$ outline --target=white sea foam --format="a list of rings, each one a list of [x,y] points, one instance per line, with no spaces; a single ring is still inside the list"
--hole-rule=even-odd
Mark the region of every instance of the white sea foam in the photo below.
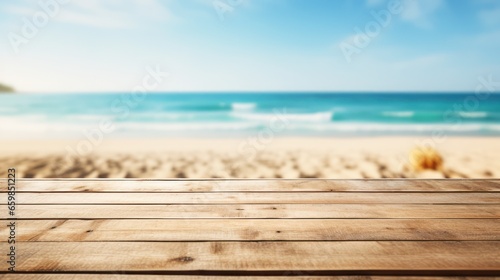
[[[18,109],[10,107],[0,107],[0,114],[3,113],[14,113],[18,112]]]
[[[34,115],[27,115],[29,116],[18,117],[20,116],[12,117],[0,117],[0,125],[6,133],[0,134],[0,139],[30,139],[53,138],[70,138],[81,137],[83,132],[89,129],[93,129],[97,126],[88,124],[60,121],[51,121],[49,122],[44,119]]]
[[[381,113],[385,116],[395,117],[402,118],[406,118],[413,117],[415,114],[415,112],[411,111],[389,111],[387,112],[386,112]]]
[[[185,123],[187,122],[175,123],[150,123],[131,122],[127,123],[122,123],[118,125],[118,129],[125,130],[158,131],[204,131],[233,130],[237,131],[239,130],[244,131],[242,130],[254,129],[258,127],[258,124],[253,123],[241,122],[193,122]]]
[[[325,124],[292,124],[287,127],[291,130],[308,131],[329,132],[370,133],[382,133],[386,132],[397,133],[399,132],[404,133],[431,133],[437,131],[447,133],[461,133],[484,132],[495,132],[500,131],[500,125],[496,124],[463,124],[459,126],[452,126],[444,124],[394,124],[372,123],[331,123]]]
[[[98,121],[104,119],[109,119],[115,117],[111,115],[101,115],[83,114],[76,114],[74,115],[68,115],[64,117],[70,120],[87,121]]]
[[[316,121],[312,122],[305,121],[302,114],[299,121],[291,121],[287,126],[287,133],[306,135],[317,133],[340,133],[366,134],[389,133],[401,133],[405,134],[418,133],[432,133],[436,131],[453,134],[491,134],[498,135],[500,131],[500,124],[463,123],[459,125],[451,126],[447,124],[397,124],[353,122],[349,123],[321,122]],[[48,138],[82,138],[85,132],[90,129],[96,129],[97,125],[84,122],[77,123],[63,120],[50,121],[31,115],[22,118],[14,117],[0,116],[0,124],[3,130],[9,132],[0,134],[0,139],[25,139]],[[150,123],[134,121],[113,123],[119,138],[124,133],[128,134],[136,132],[151,132],[155,135],[161,136],[162,132],[166,133],[173,132],[177,134],[198,132],[202,135],[208,132],[230,132],[243,133],[260,129],[265,127],[265,122],[242,120],[230,122],[176,122]],[[322,118],[305,118],[319,120]]]
[[[179,120],[181,119],[186,120],[195,119],[202,113],[186,112],[170,112],[172,113],[166,112],[151,112],[147,113],[134,113],[129,116],[133,118],[140,117],[147,119],[162,120]]]
[[[484,118],[488,116],[488,113],[486,112],[459,112],[459,115],[464,118]]]
[[[320,113],[297,114],[284,114],[279,116],[279,117],[288,121],[295,122],[330,122],[334,114],[333,112],[318,112]],[[242,119],[253,121],[267,122],[278,117],[278,114],[264,114],[242,113],[233,113],[232,116],[237,118]]]
[[[249,111],[254,110],[257,106],[257,104],[255,103],[231,103],[231,108],[235,111]]]

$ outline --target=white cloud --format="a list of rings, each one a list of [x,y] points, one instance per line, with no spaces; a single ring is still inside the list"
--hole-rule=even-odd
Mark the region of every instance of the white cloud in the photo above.
[[[166,21],[173,20],[174,16],[164,4],[166,1],[161,2],[157,0],[74,0],[66,4],[61,5],[61,12],[53,19],[56,21],[103,28],[128,28],[139,25],[146,20],[161,21]],[[37,2],[29,1],[23,1],[18,4],[7,6],[5,10],[12,14],[16,14],[24,16],[31,16],[37,11],[41,10],[40,6],[32,5]]]
[[[401,15],[401,19],[405,21],[410,22],[419,27],[427,28],[432,27],[432,15],[440,9],[445,5],[445,0],[404,0],[402,1],[404,9]]]

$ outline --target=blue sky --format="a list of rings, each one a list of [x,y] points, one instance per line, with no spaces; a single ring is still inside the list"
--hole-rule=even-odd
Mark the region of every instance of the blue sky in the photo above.
[[[500,80],[500,0],[402,0],[394,2],[383,0],[122,0],[59,0],[66,3],[51,5],[53,13],[44,12],[38,1],[21,0],[17,1],[1,1],[0,6],[0,82],[11,85],[20,91],[31,92],[90,92],[129,91],[140,82],[146,73],[146,66],[157,65],[170,73],[169,78],[154,90],[161,91],[472,91],[477,87],[479,77],[493,76],[493,80]],[[31,39],[23,33],[27,25],[43,19],[40,13],[47,14],[46,22],[39,22]],[[41,3],[57,3],[52,0],[41,0]],[[392,5],[399,5],[395,11]]]

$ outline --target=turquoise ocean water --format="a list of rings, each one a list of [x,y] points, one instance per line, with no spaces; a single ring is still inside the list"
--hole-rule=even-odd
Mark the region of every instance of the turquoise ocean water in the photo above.
[[[465,94],[396,94],[354,93],[344,94],[308,93],[298,94],[275,93],[215,94],[150,94],[142,96],[134,96],[129,93],[115,94],[22,94],[0,95],[0,138],[40,138],[81,137],[84,132],[99,128],[99,123],[106,120],[112,127],[112,132],[105,132],[112,137],[184,137],[188,136],[212,137],[250,136],[263,131],[278,136],[346,136],[396,135],[430,135],[438,133],[449,135],[473,135],[500,136],[500,94],[485,95]]]

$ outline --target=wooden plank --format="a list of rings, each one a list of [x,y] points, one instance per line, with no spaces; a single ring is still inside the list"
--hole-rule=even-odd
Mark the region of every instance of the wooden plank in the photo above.
[[[307,273],[302,271],[289,271],[283,273],[284,276],[268,276],[264,277],[254,276],[247,277],[243,276],[208,276],[176,275],[155,275],[141,274],[137,275],[129,274],[122,274],[118,273],[114,274],[70,274],[66,273],[62,274],[24,274],[20,273],[3,275],[1,278],[5,280],[29,280],[33,279],[40,280],[81,280],[94,279],[98,280],[105,279],[113,279],[138,280],[142,279],[153,280],[214,280],[220,279],[227,280],[260,280],[264,279],[279,280],[289,279],[292,275],[294,280],[491,280],[500,279],[499,277],[421,277],[389,276],[367,276],[363,275],[345,276],[307,276]]]
[[[110,181],[106,180],[92,181],[63,181],[59,180],[43,181],[17,180],[17,192],[46,192],[50,191],[85,192],[311,192],[316,191],[325,192],[329,191],[340,192],[427,192],[431,191],[440,192],[477,192],[481,191],[488,192],[500,192],[500,180],[479,181],[475,180],[351,180],[321,180],[235,180],[228,181],[224,180],[214,181],[139,181],[135,180],[121,181]]]
[[[17,193],[17,200],[19,204],[264,204],[272,203],[295,204],[321,204],[336,203],[349,204],[353,203],[364,204],[376,203],[399,204],[429,204],[433,203],[450,204],[500,204],[500,193],[335,193],[326,192],[322,193],[200,193],[78,193]]]
[[[84,242],[21,242],[18,246],[18,260],[16,270],[20,272],[61,271],[177,271],[286,271],[291,269],[309,271],[386,271],[390,272],[405,271],[421,272],[430,271],[453,271],[453,273],[500,273],[500,241],[462,241],[456,242],[428,241],[424,242],[406,241],[389,242],[383,241],[354,242]]]
[[[221,279],[230,280],[262,280],[264,277],[245,277],[217,276],[191,276],[173,275],[175,276],[167,275],[148,275],[140,274],[142,275],[120,274],[25,274],[17,273],[15,274],[0,275],[0,278],[6,280],[29,280],[33,279],[40,280],[83,280],[94,279],[98,280],[105,279],[109,279],[142,280],[140,279],[155,280],[213,280]],[[333,276],[295,276],[293,280],[316,280],[314,279],[323,280],[384,280],[380,278],[365,277]],[[284,276],[269,277],[269,276],[264,279],[271,279],[280,280],[289,279],[288,277]],[[449,280],[451,278],[446,278],[442,280]],[[441,280],[441,279],[432,278],[436,280]],[[461,280],[465,278],[456,278]]]
[[[397,241],[414,240],[447,241],[474,240],[493,241],[500,240],[500,219],[434,219],[430,220],[396,219],[379,219],[373,220],[355,219],[327,220],[321,219],[311,220],[297,219],[275,220],[252,219],[234,220],[221,219],[223,220],[27,220],[17,221],[17,227],[21,229],[17,235],[17,241],[57,241],[61,242],[92,241],[266,241],[278,241],[282,240],[293,241]],[[9,228],[4,227],[0,229],[0,236],[8,236]]]
[[[36,181],[22,180],[33,185],[17,194],[17,218],[32,217],[39,220],[17,220],[17,271],[70,273],[61,276],[92,276],[103,279],[98,272],[112,273],[119,272],[166,273],[177,279],[182,272],[195,275],[182,275],[188,279],[210,275],[215,279],[231,275],[277,276],[284,275],[350,274],[355,273],[385,275],[500,275],[500,200],[497,180],[448,182],[440,180],[424,181],[377,181],[373,184],[364,180],[345,181],[323,180],[288,182],[284,180],[200,182],[192,181],[148,181],[144,186],[142,181],[88,181],[66,180],[42,181],[50,185],[38,185]],[[0,236],[7,236],[7,228],[0,228]],[[73,220],[67,218],[72,216],[95,220]],[[165,191],[165,182],[174,186]],[[104,190],[109,182],[113,187]],[[52,216],[60,220],[46,220]],[[134,278],[145,275],[127,275]],[[253,217],[274,219],[248,219]],[[128,205],[131,203],[153,205]],[[304,279],[315,279],[307,275]],[[397,276],[391,279],[405,279]]]
[[[90,207],[86,205],[20,205],[15,216],[20,219],[119,219],[123,218],[136,219],[210,219],[233,218],[241,219],[250,218],[270,218],[274,219],[291,218],[326,218],[410,218],[419,219],[442,218],[483,219],[500,219],[500,205],[450,205],[428,204],[403,204],[399,205],[383,204],[264,204],[260,205],[252,204],[241,204],[239,205],[94,205]],[[0,219],[9,218],[7,211],[0,211]]]

